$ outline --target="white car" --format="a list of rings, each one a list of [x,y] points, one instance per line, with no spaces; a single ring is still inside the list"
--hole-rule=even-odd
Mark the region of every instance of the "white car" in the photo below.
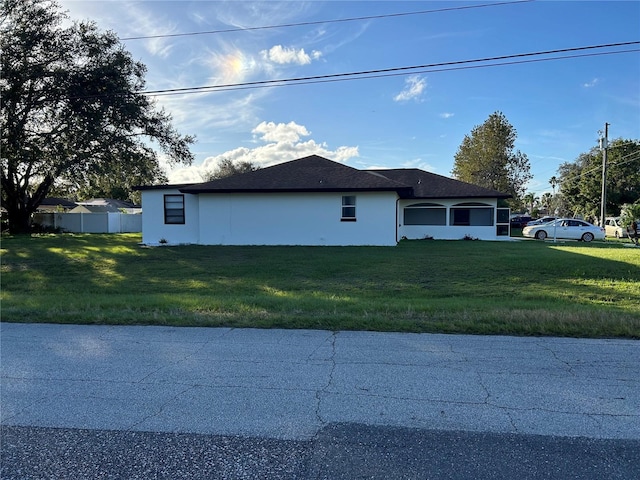
[[[524,237],[535,238],[539,240],[543,240],[547,238],[570,239],[589,242],[595,239],[600,240],[604,240],[605,236],[605,232],[604,228],[598,227],[580,219],[561,218],[546,224],[533,226],[528,226],[523,229],[522,233]]]
[[[546,216],[541,218],[527,223],[527,226],[531,226],[545,224],[555,220],[558,217],[550,216]]]
[[[620,221],[620,217],[607,217],[605,220],[605,232],[606,236],[612,236],[618,238],[623,238],[628,236],[626,228],[621,225]]]

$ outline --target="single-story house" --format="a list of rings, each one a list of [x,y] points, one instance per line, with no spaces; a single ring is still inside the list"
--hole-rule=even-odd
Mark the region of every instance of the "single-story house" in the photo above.
[[[142,186],[142,223],[143,243],[147,245],[169,244],[236,245],[395,245],[402,239],[460,239],[467,237],[489,240],[509,239],[509,208],[499,208],[498,201],[510,195],[416,169],[360,170],[314,155],[254,171],[198,184]]]
[[[49,210],[41,209],[33,215],[32,219],[35,224],[67,232],[84,233],[111,233],[142,232],[142,225],[141,208],[129,202],[113,199],[96,198],[90,200],[74,203],[72,208],[61,212],[59,207]],[[59,201],[56,205],[60,205]]]
[[[42,213],[46,213],[65,212],[77,207],[77,203],[71,200],[65,198],[53,197],[46,197],[40,204],[35,211]]]
[[[77,202],[77,206],[69,212],[72,213],[120,213],[137,214],[141,213],[141,207],[130,202],[116,199],[106,198],[93,198],[89,200]]]

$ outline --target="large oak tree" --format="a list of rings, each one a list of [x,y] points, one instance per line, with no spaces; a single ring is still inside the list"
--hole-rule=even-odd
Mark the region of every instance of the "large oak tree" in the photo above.
[[[133,60],[113,32],[101,32],[93,22],[70,22],[55,1],[37,0],[2,0],[0,8],[0,38],[2,75],[0,80],[2,137],[0,146],[1,164],[2,206],[7,210],[10,232],[17,233],[29,231],[31,215],[54,185],[82,188],[98,178],[112,178],[114,184],[149,183],[164,178],[158,156],[163,153],[169,162],[191,164],[193,157],[189,149],[194,137],[180,135],[172,125],[170,115],[156,106],[151,98],[144,95],[146,66]]]
[[[466,135],[455,156],[452,174],[456,179],[502,192],[512,194],[515,204],[519,203],[525,192],[527,183],[532,177],[527,156],[514,148],[517,132],[501,112],[495,112],[481,125],[474,127],[470,135]]]

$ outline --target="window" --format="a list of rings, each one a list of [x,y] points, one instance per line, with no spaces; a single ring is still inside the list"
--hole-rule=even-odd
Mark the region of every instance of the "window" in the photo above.
[[[185,224],[184,195],[164,195],[164,212],[165,224]]]
[[[510,222],[510,209],[508,208],[498,208],[497,211],[497,219],[496,223],[500,224],[504,224],[508,225]]]
[[[342,210],[341,221],[356,221],[356,196],[342,196]]]
[[[451,224],[457,226],[494,226],[494,208],[451,208],[450,221]]]
[[[404,208],[404,225],[446,225],[446,208],[438,204],[425,203],[424,203],[410,205]]]
[[[510,208],[496,208],[496,236],[510,236]]]

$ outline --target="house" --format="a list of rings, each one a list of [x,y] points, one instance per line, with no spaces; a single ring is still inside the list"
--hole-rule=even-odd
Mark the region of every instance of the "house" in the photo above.
[[[117,199],[103,198],[93,198],[89,200],[77,202],[77,207],[69,211],[72,213],[120,213],[137,214],[141,213],[141,208],[133,203]]]
[[[143,243],[148,245],[171,244],[232,245],[396,245],[401,238],[418,239],[429,237],[439,239],[461,239],[465,237],[493,240],[509,238],[509,208],[498,208],[498,200],[511,196],[417,169],[360,170],[314,155],[251,172],[198,184],[145,186],[137,188],[142,192],[142,223]]]
[[[40,210],[32,216],[33,223],[44,227],[66,232],[83,233],[117,233],[142,232],[141,208],[129,202],[113,199],[98,198],[72,204],[73,208],[61,212],[59,206],[51,210]]]
[[[65,198],[53,197],[46,197],[40,204],[35,211],[42,213],[61,212],[65,212],[70,210],[76,207],[77,203],[71,200]]]

